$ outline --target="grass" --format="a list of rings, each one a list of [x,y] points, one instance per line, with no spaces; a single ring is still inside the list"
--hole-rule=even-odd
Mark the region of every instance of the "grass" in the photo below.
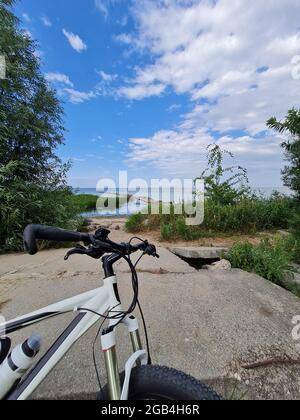
[[[285,272],[290,270],[292,260],[284,246],[282,238],[273,240],[265,239],[258,245],[253,245],[247,242],[243,243],[237,243],[232,247],[227,256],[233,267],[234,268],[239,268],[248,272],[253,272],[275,283],[279,284],[284,276]]]
[[[120,208],[129,201],[131,195],[125,196],[118,196],[114,199],[109,200],[109,199],[104,197],[99,200],[99,196],[95,195],[82,194],[78,195],[74,195],[72,200],[74,205],[77,209],[78,213],[97,211],[97,207],[104,210],[111,210],[113,211]]]
[[[181,239],[188,241],[208,237],[236,234],[253,234],[264,231],[274,231],[280,229],[288,229],[291,216],[294,212],[292,199],[280,196],[277,196],[270,199],[244,199],[237,203],[232,205],[222,205],[211,200],[207,200],[205,204],[205,215],[203,225],[190,227],[186,225],[184,216],[174,214],[174,207],[171,207],[171,211],[169,215],[164,215],[160,210],[160,214],[152,215],[135,215],[130,217],[127,224],[127,231],[136,233],[140,231],[155,230],[160,230],[162,240],[168,241]]]
[[[125,226],[127,231],[132,233],[136,233],[141,231],[144,230],[144,222],[145,222],[147,218],[148,217],[140,213],[136,213],[138,214],[134,214],[127,219],[126,224]]]
[[[96,207],[97,201],[99,197],[94,195],[80,194],[82,195],[74,195],[72,198],[73,205],[77,208],[79,214],[80,213],[91,211],[95,211]]]
[[[300,215],[292,199],[278,195],[268,199],[259,198],[253,199],[244,199],[233,205],[222,205],[207,199],[205,206],[205,217],[203,225],[190,227],[186,223],[185,216],[175,214],[173,206],[169,215],[164,215],[162,205],[159,214],[152,215],[138,214],[132,216],[127,220],[126,227],[129,232],[137,233],[143,231],[160,230],[161,239],[165,241],[181,240],[190,241],[207,238],[247,235],[248,237],[260,233],[262,240],[257,244],[253,244],[248,241],[235,243],[226,257],[230,260],[233,268],[239,268],[248,272],[253,272],[268,280],[285,288],[300,297],[300,288],[296,285],[288,285],[284,280],[286,273],[292,270],[292,262],[300,262]],[[287,236],[273,234],[280,229],[286,230],[291,228],[292,234]],[[267,232],[264,237],[261,232]]]
[[[229,252],[226,257],[231,263],[233,268],[238,268],[248,272],[252,272],[257,274],[276,284],[284,287],[300,297],[300,291],[296,285],[287,286],[283,280],[286,273],[292,270],[291,265],[295,258],[299,244],[295,238],[291,235],[286,237],[277,236],[272,239],[268,238],[263,239],[260,244],[256,245],[251,244],[248,242],[239,242],[234,245]]]

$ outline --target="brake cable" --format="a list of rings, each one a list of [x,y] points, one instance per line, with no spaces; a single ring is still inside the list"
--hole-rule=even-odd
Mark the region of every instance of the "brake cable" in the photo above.
[[[136,267],[145,254],[145,252],[141,255],[137,262],[136,262],[134,266],[131,260],[129,249],[127,255],[119,250],[114,250],[114,253],[118,254],[120,257],[126,261],[130,268],[132,276],[132,286],[134,294],[132,302],[127,311],[118,312],[114,315],[104,315],[91,310],[86,308],[78,308],[78,310],[83,311],[94,313],[96,315],[105,320],[120,320],[114,327],[118,326],[124,319],[128,315],[134,312],[138,303],[138,295],[139,291],[138,276],[136,271]],[[129,241],[129,246],[135,238],[145,244],[146,244],[146,241],[141,239],[142,238],[134,237]],[[108,313],[113,313],[113,310]]]

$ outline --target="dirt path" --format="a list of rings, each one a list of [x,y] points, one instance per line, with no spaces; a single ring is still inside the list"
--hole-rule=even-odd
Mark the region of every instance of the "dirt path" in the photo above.
[[[262,232],[258,234],[248,235],[241,235],[243,234],[227,236],[202,238],[194,241],[187,241],[179,240],[168,242],[161,239],[159,229],[152,231],[142,231],[136,235],[147,238],[147,239],[163,247],[183,246],[190,247],[200,246],[207,247],[217,247],[230,248],[235,243],[239,241],[243,242],[248,241],[253,244],[258,244],[263,236],[274,235],[269,232]],[[90,218],[90,229],[93,231],[100,227],[105,227],[113,231],[117,228],[121,232],[125,232],[125,228],[126,218]]]

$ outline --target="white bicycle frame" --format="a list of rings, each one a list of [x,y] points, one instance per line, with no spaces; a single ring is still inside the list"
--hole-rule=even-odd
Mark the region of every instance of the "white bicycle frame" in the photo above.
[[[100,320],[99,315],[108,313],[108,316],[116,315],[116,311],[122,313],[122,307],[118,297],[116,276],[104,279],[104,286],[97,289],[60,302],[19,318],[15,319],[10,322],[0,325],[0,336],[5,333],[9,334],[46,319],[70,312],[77,312],[78,314],[69,326],[29,373],[25,377],[8,395],[7,400],[27,400],[41,383],[78,340],[83,335]],[[115,328],[120,320],[116,319],[110,320],[108,329],[103,332],[101,339],[101,343],[104,354],[108,382],[109,400],[128,400],[130,378],[133,367],[147,364],[147,351],[142,349],[137,318],[128,315],[122,321],[128,328],[133,348],[133,354],[128,360],[125,367],[125,380],[121,389],[116,349],[116,335]]]

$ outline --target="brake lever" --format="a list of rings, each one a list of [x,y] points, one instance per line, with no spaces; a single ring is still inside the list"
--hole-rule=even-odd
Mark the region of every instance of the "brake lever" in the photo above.
[[[82,255],[86,255],[92,258],[96,259],[100,259],[104,254],[105,253],[100,253],[93,248],[94,247],[88,248],[86,248],[81,245],[77,245],[76,247],[68,251],[64,258],[65,262],[66,261],[70,258],[70,256],[77,254]]]
[[[148,244],[147,249],[146,247],[145,253],[149,255],[149,256],[153,256],[154,258],[158,258],[159,260],[160,256],[159,256],[156,251],[156,247],[153,245]]]
[[[65,262],[66,261],[68,260],[70,256],[77,254],[84,255],[86,254],[87,249],[81,245],[77,245],[76,247],[68,251],[64,258]]]

